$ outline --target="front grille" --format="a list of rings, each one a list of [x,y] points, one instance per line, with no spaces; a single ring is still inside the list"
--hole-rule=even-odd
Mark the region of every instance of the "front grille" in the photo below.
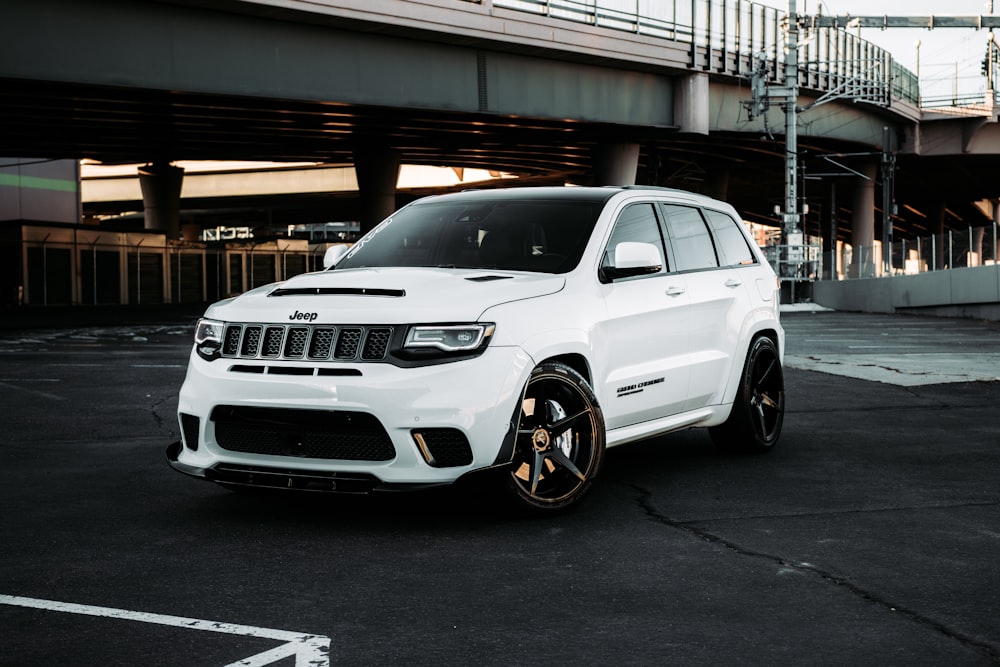
[[[354,361],[375,362],[385,360],[394,332],[393,327],[356,325],[344,326],[320,325],[271,325],[230,323],[226,325],[221,354],[223,358],[303,360],[312,361]]]
[[[220,447],[230,451],[264,455],[364,461],[387,461],[395,458],[395,450],[387,433],[377,418],[367,413],[347,411],[327,411],[229,406],[218,406],[213,409],[211,417],[215,427],[215,440]]]

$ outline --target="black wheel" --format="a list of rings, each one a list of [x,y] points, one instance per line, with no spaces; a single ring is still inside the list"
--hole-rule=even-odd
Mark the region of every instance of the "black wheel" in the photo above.
[[[560,363],[543,363],[533,371],[527,383],[522,399],[511,470],[505,479],[506,487],[519,507],[536,513],[560,511],[576,504],[586,495],[602,465],[605,449],[605,427],[602,413],[592,390],[584,378],[570,367]]]
[[[744,367],[738,391],[729,417],[723,424],[710,429],[711,438],[719,449],[732,452],[758,452],[769,451],[778,441],[783,423],[784,405],[783,374],[777,348],[771,339],[762,336],[755,339],[751,344]]]

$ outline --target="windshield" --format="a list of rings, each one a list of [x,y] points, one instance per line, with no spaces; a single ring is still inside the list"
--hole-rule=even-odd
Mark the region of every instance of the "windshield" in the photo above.
[[[435,267],[493,269],[553,273],[564,273],[573,269],[578,263],[603,205],[595,201],[546,200],[512,201],[508,199],[495,201],[479,200],[473,203],[439,200],[417,203],[404,208],[385,221],[355,245],[337,265],[336,269],[366,267]]]

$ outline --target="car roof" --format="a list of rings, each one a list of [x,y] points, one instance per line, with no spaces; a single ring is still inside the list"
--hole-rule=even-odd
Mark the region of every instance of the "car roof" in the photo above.
[[[675,195],[702,203],[714,202],[718,204],[723,204],[703,195],[683,190],[656,186],[634,185],[625,186],[592,186],[576,187],[554,186],[529,186],[489,189],[472,189],[459,192],[426,197],[418,202],[446,201],[459,203],[464,202],[471,203],[484,200],[497,201],[566,201],[604,203],[616,195],[626,192],[646,192],[650,194]]]
[[[621,188],[571,187],[552,186],[534,187],[521,187],[465,190],[460,192],[433,196],[425,198],[421,201],[477,202],[486,199],[493,201],[529,201],[534,200],[583,201],[588,202],[603,203],[619,192]]]

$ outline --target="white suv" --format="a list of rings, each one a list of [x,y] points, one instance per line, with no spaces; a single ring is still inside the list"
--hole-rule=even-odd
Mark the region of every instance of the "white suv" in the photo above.
[[[557,511],[581,501],[601,469],[605,448],[680,429],[705,426],[719,448],[766,451],[778,441],[784,412],[782,361],[785,335],[779,321],[777,278],[730,205],[688,192],[648,187],[487,189],[425,198],[401,208],[344,253],[328,252],[328,269],[259,288],[211,306],[199,322],[178,409],[182,439],[167,450],[173,468],[238,490],[252,487],[351,492],[445,484],[488,469],[521,507]]]

